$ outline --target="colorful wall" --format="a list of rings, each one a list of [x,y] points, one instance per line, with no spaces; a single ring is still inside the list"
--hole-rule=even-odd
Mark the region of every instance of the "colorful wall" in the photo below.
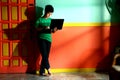
[[[53,34],[53,39],[51,51],[50,56],[50,61],[51,67],[53,70],[56,69],[61,71],[64,70],[69,71],[73,70],[74,71],[86,70],[91,71],[98,69],[108,69],[109,65],[110,66],[109,47],[109,41],[110,23],[109,25],[110,20],[110,16],[105,6],[104,0],[99,0],[101,1],[95,0],[90,0],[84,1],[86,0],[70,0],[72,1],[67,0],[63,1],[59,0],[50,0],[44,1],[40,0],[36,0],[36,7],[40,7],[44,8],[46,4],[51,4],[54,6],[55,10],[55,11],[52,16],[52,18],[64,18],[65,20],[63,27],[63,29]],[[39,16],[39,9],[35,10],[38,12],[35,14]]]
[[[65,20],[63,27],[63,29],[56,32],[56,33],[52,34],[53,40],[50,55],[51,72],[65,72],[82,71],[86,71],[107,70],[111,67],[113,56],[114,58],[115,49],[116,47],[120,47],[120,36],[119,38],[120,32],[119,24],[120,20],[120,15],[119,9],[120,1],[116,0],[87,0],[87,2],[84,0],[72,0],[70,1],[66,0],[61,2],[61,0],[48,0],[44,1],[40,0],[0,0],[0,73],[21,73],[32,72],[38,70],[39,70],[39,63],[41,59],[37,45],[36,40],[36,36],[35,29],[34,25],[35,17],[37,18],[41,16],[43,12],[42,11],[46,4],[51,4],[55,7],[55,11],[51,17],[52,18],[64,18]],[[107,8],[105,5],[105,1],[109,1],[107,3]],[[109,15],[109,13],[107,9],[109,9],[110,13]],[[36,9],[36,14],[34,13],[35,11]]]

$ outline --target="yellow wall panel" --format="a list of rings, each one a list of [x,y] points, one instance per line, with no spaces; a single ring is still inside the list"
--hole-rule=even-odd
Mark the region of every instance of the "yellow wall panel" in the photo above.
[[[3,29],[8,29],[8,24],[2,24],[2,29],[5,30]]]
[[[18,43],[13,43],[13,56],[18,56],[19,55],[18,52]]]
[[[12,29],[17,28],[17,24],[12,24]]]
[[[27,62],[23,60],[22,63],[24,66],[27,65]]]
[[[28,1],[26,0],[22,0],[20,1],[26,3]]]
[[[13,60],[13,66],[18,66],[19,64],[19,60]]]
[[[3,60],[3,66],[9,66],[9,60]]]
[[[17,14],[18,10],[17,12],[17,7],[12,7],[12,20],[17,20],[17,16],[18,12]]]
[[[22,45],[22,56],[27,56],[28,54],[27,46],[26,45]]]
[[[11,0],[11,2],[13,2],[17,3],[17,0]]]
[[[8,39],[8,35],[5,33],[3,33],[3,39]]]
[[[7,2],[7,0],[1,0],[1,2]]]
[[[18,33],[13,33],[12,35],[12,39],[15,40],[19,39],[18,38]]]
[[[2,20],[8,20],[8,15],[7,6],[3,6],[2,9]]]
[[[25,12],[27,8],[28,7],[22,7],[22,11],[21,9],[22,13],[21,16],[22,14],[22,20],[27,20],[27,15],[26,17]]]
[[[3,43],[3,56],[9,56],[9,44],[7,43]]]

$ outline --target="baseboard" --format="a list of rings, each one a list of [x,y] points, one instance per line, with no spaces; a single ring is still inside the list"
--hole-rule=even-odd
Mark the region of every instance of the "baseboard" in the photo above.
[[[66,73],[79,72],[95,72],[96,70],[96,68],[82,68],[76,69],[78,68],[73,68],[71,69],[52,69],[50,70],[52,74],[53,73]],[[36,71],[37,74],[39,74],[39,71]]]

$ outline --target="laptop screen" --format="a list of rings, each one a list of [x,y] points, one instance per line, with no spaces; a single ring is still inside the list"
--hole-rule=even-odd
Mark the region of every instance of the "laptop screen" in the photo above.
[[[53,28],[57,27],[57,29],[61,30],[64,22],[64,19],[53,19],[51,20],[50,29],[55,29]]]

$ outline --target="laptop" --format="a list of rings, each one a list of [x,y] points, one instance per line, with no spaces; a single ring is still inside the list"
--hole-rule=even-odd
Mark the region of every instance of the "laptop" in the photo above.
[[[61,30],[64,22],[64,19],[51,19],[50,29],[54,29],[56,26],[58,30]]]

